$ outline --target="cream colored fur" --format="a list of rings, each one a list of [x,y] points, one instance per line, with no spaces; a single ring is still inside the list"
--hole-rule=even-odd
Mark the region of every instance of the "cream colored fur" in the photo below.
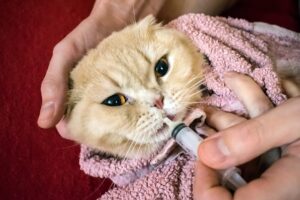
[[[73,89],[70,89],[68,107],[68,126],[70,130],[72,139],[76,141],[98,149],[104,152],[121,157],[136,158],[147,157],[159,149],[171,136],[163,122],[163,118],[167,115],[175,115],[177,119],[183,119],[189,107],[201,97],[199,87],[202,77],[202,66],[204,61],[202,56],[185,36],[178,32],[164,27],[156,23],[153,17],[149,16],[142,21],[127,27],[119,32],[114,33],[103,41],[94,49],[89,52],[75,67],[70,76],[73,82]],[[126,104],[113,107],[102,104],[103,100],[116,93],[121,93],[128,97]],[[155,75],[154,67],[157,61],[163,56],[167,57],[170,67],[168,73],[160,78]],[[160,96],[164,97],[164,107],[160,109],[154,106],[154,101]]]

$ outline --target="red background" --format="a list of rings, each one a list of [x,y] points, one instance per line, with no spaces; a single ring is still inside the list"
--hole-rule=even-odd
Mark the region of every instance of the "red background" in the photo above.
[[[39,112],[41,100],[40,95],[40,85],[48,65],[54,45],[60,40],[88,15],[95,0],[0,0],[0,43],[1,47],[0,56],[0,193],[1,199],[53,199],[57,200],[80,199],[94,199],[109,187],[111,183],[94,178],[85,175],[79,168],[78,160],[79,146],[60,138],[54,129],[48,130],[43,130],[37,127],[36,122]],[[299,32],[299,19],[297,22],[297,10],[296,1],[290,0],[266,0],[262,1],[256,0],[240,0],[242,1],[226,14],[247,19],[251,21],[263,21],[280,25]]]

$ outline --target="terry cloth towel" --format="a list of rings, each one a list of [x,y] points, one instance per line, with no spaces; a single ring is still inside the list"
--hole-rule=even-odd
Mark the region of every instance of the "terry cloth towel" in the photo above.
[[[278,78],[273,69],[278,59],[275,57],[280,56],[290,61],[289,63],[300,66],[299,62],[300,48],[300,38],[298,34],[279,27],[261,23],[252,23],[239,19],[206,16],[202,14],[189,14],[180,17],[168,24],[167,26],[178,30],[190,38],[199,49],[199,51],[205,54],[209,61],[205,69],[205,82],[207,87],[213,94],[203,99],[202,103],[219,107],[224,110],[242,114],[246,114],[242,105],[231,91],[225,86],[223,78],[224,73],[228,71],[234,71],[249,75],[261,86],[275,105],[279,104],[285,100],[285,96],[282,92],[280,87]],[[155,167],[150,165],[150,160],[141,160],[129,159],[121,160],[111,157],[106,157],[95,150],[82,145],[80,156],[80,164],[81,168],[85,173],[95,177],[108,178],[112,179],[116,186],[100,197],[100,199],[127,200],[163,199],[179,200],[192,199],[192,188],[194,168],[194,161],[189,155],[182,153],[171,159],[169,159],[162,164]]]

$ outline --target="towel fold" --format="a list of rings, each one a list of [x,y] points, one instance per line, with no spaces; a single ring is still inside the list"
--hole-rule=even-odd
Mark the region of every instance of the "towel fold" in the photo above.
[[[282,56],[286,60],[292,61],[284,65],[294,65],[300,67],[300,53],[297,54],[300,48],[300,38],[299,34],[279,27],[261,23],[251,23],[247,21],[238,19],[206,16],[202,14],[189,14],[180,17],[166,25],[183,33],[190,38],[200,51],[206,55],[209,61],[205,68],[205,72],[204,76],[206,86],[213,94],[202,99],[201,104],[216,106],[224,110],[246,115],[244,107],[230,89],[226,87],[223,77],[225,72],[234,71],[249,75],[261,86],[275,105],[282,103],[286,98],[281,89],[278,77],[274,70],[275,64],[282,63]],[[145,199],[168,199],[173,200],[178,199],[183,200],[188,199],[192,199],[192,186],[194,174],[194,160],[189,155],[182,153],[158,166],[150,166],[150,159],[124,159],[122,160],[105,156],[96,150],[82,146],[80,156],[80,165],[82,170],[86,173],[94,177],[111,178],[117,186],[104,194],[100,199],[128,200]]]

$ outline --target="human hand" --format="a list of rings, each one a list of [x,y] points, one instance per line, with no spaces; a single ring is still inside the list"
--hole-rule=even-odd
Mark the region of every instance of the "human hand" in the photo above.
[[[52,57],[50,61],[49,66],[41,86],[42,104],[38,121],[38,125],[43,128],[49,128],[56,125],[59,132],[63,137],[68,138],[65,123],[62,119],[64,114],[68,80],[69,73],[81,57],[90,49],[96,46],[101,40],[112,32],[118,30],[131,23],[151,13],[155,14],[158,12],[164,1],[118,0],[111,1],[109,0],[96,0],[94,7],[90,15],[84,20],[70,33],[54,47]]]
[[[299,189],[300,181],[300,122],[300,98],[298,97],[289,100],[277,107],[272,109],[272,104],[257,85],[247,76],[231,73],[226,79],[226,83],[237,95],[243,103],[253,119],[248,120],[233,114],[210,108],[207,112],[207,123],[220,132],[204,141],[199,147],[198,152],[200,161],[198,161],[195,171],[194,194],[194,198],[203,200],[218,199],[227,200],[231,199],[244,200],[250,199],[263,200],[268,199],[277,200],[287,199],[291,200],[300,198],[300,193]],[[250,182],[246,186],[239,188],[233,195],[220,185],[216,172],[211,168],[220,169],[227,168],[245,163],[262,154],[268,150],[285,145],[282,157],[277,161],[258,178]]]

